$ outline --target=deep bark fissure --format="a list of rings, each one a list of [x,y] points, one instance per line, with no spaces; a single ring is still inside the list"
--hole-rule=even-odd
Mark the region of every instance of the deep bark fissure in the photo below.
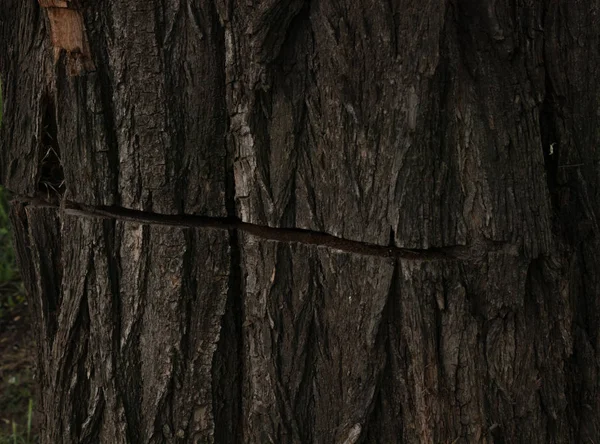
[[[125,418],[125,435],[128,442],[137,442],[137,432],[142,428],[142,415],[138,406],[142,404],[142,391],[139,385],[135,384],[135,375],[139,375],[143,364],[140,343],[143,332],[143,315],[146,305],[141,303],[140,310],[132,324],[131,331],[126,342],[120,345],[121,353],[119,357],[117,368],[117,388],[119,392]],[[145,299],[148,294],[148,281],[151,256],[145,253],[144,258],[143,273],[141,277],[139,293],[141,298]],[[146,252],[150,251],[150,227],[142,227],[142,251]]]
[[[553,206],[556,208],[558,204],[556,200],[556,192],[559,185],[557,181],[557,177],[560,155],[560,145],[555,125],[555,108],[553,104],[554,94],[549,72],[546,69],[545,78],[545,93],[544,100],[539,111],[539,119],[542,149],[543,149],[544,162],[546,171],[546,179],[549,192]]]
[[[52,349],[52,354],[59,357],[56,363],[56,374],[50,376],[56,378],[54,382],[58,386],[72,385],[72,393],[65,391],[59,393],[58,398],[60,409],[52,412],[57,420],[62,419],[59,412],[64,412],[66,408],[72,408],[73,416],[62,421],[63,428],[70,421],[69,428],[75,436],[80,436],[85,417],[81,414],[84,410],[75,405],[68,406],[72,403],[84,403],[89,397],[90,386],[76,376],[86,374],[82,370],[89,351],[90,331],[90,310],[87,293],[93,274],[94,260],[90,254],[88,265],[88,277],[83,284],[84,294],[77,302],[77,314],[72,324],[68,327],[68,331],[58,345],[56,340],[52,347],[64,346],[63,352],[60,356]],[[75,337],[83,337],[85,341],[76,341]],[[65,430],[60,430],[60,436],[66,436]]]
[[[235,229],[228,229],[229,239],[229,268],[228,287],[224,313],[221,320],[221,330],[217,347],[213,358],[211,372],[214,382],[212,387],[213,407],[213,415],[215,427],[214,440],[216,444],[226,444],[232,442],[242,442],[243,430],[243,410],[242,387],[244,355],[242,326],[243,322],[243,276],[241,250],[238,233]],[[225,162],[225,205],[228,220],[236,217],[235,185],[234,172],[234,152],[227,143]],[[227,128],[231,123],[227,118]]]
[[[379,442],[382,432],[379,428],[379,423],[385,416],[386,387],[390,387],[385,382],[393,373],[391,360],[394,354],[391,343],[391,338],[394,314],[397,309],[396,305],[397,289],[401,264],[395,263],[394,268],[390,282],[390,286],[385,304],[381,314],[382,318],[377,334],[375,342],[380,345],[381,349],[382,360],[381,367],[376,379],[374,394],[369,407],[365,422],[366,426],[366,433],[361,442],[369,442],[370,437],[372,441]],[[399,419],[395,425],[401,430],[403,425]],[[393,230],[391,230],[390,236],[391,245],[393,245]]]
[[[46,195],[48,200],[62,196],[66,188],[65,185],[63,168],[61,158],[61,153],[58,141],[58,134],[55,105],[53,100],[47,95],[44,100],[43,109],[43,114],[41,120],[42,133],[40,139],[39,151],[38,184],[38,191]]]
[[[120,204],[120,196],[118,190],[118,179],[120,172],[120,167],[118,147],[117,125],[116,122],[114,104],[111,99],[114,95],[111,79],[110,64],[108,63],[109,57],[105,50],[106,46],[95,45],[98,40],[102,41],[107,38],[99,34],[98,38],[91,39],[91,50],[95,53],[97,58],[107,62],[101,63],[97,63],[98,86],[100,91],[99,95],[102,101],[103,119],[103,126],[105,131],[107,147],[107,156],[111,171],[115,171],[111,179],[110,187],[115,197],[115,204]]]
[[[184,308],[182,315],[181,327],[183,331],[180,342],[181,358],[177,360],[177,364],[173,371],[174,379],[178,379],[180,383],[188,367],[193,360],[194,352],[193,348],[192,315],[194,312],[194,305],[198,303],[198,283],[193,274],[191,265],[193,262],[193,253],[196,247],[195,239],[191,232],[185,232],[185,238],[186,250],[184,254],[184,268],[182,273],[185,284],[182,288],[181,295]],[[192,430],[190,426],[192,422],[192,412],[190,412],[187,425],[186,434],[191,437]]]
[[[242,323],[243,319],[241,255],[237,230],[229,230],[230,248],[230,270],[228,291],[225,309],[221,324],[221,334],[213,360],[212,369],[213,380],[217,383],[213,384],[213,396],[215,432],[215,444],[237,442],[242,442],[242,400],[243,350]]]
[[[311,414],[312,402],[312,392],[313,388],[312,383],[315,377],[313,367],[317,356],[316,333],[317,326],[314,314],[313,314],[308,328],[307,341],[308,345],[304,363],[304,369],[300,386],[293,409],[296,415],[296,425],[301,423],[305,427],[297,427],[297,435],[305,442],[312,442],[313,439],[311,426],[314,425],[314,418]]]
[[[108,266],[108,270],[109,274],[108,278],[111,288],[112,301],[113,343],[113,347],[118,350],[121,332],[121,319],[122,307],[119,282],[119,265],[115,251],[114,238],[109,235],[115,230],[116,220],[105,220],[103,224],[104,235],[107,240],[106,245],[106,258]],[[117,363],[115,358],[113,364],[116,368]]]

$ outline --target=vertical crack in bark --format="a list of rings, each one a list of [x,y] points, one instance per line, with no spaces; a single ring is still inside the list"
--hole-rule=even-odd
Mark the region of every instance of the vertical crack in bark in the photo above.
[[[544,161],[546,172],[546,180],[553,207],[557,207],[558,203],[556,194],[558,183],[557,184],[558,161],[560,157],[560,143],[556,129],[555,116],[554,93],[550,77],[550,74],[546,68],[545,77],[545,93],[544,100],[539,110],[539,119],[542,149],[543,149]],[[545,61],[546,65],[549,62]]]
[[[120,171],[119,150],[117,136],[113,87],[111,79],[112,75],[108,52],[109,47],[107,33],[111,33],[108,23],[102,23],[96,14],[91,14],[87,15],[84,11],[84,21],[90,21],[90,46],[93,59],[98,61],[96,70],[97,82],[97,94],[102,104],[103,122],[103,127],[106,139],[107,147],[107,157],[111,174],[109,178],[109,184],[110,192],[107,196],[111,196],[115,205],[120,205],[119,180]]]
[[[215,444],[224,444],[242,442],[242,390],[243,356],[242,322],[243,316],[241,255],[237,230],[229,230],[230,240],[230,256],[231,260],[227,300],[221,326],[219,340],[213,362],[212,372],[213,386],[213,406],[215,429]]]
[[[227,444],[235,442],[243,442],[242,436],[242,399],[243,345],[242,327],[243,317],[241,247],[240,249],[238,232],[236,227],[229,227],[229,245],[230,263],[228,291],[224,314],[222,318],[221,329],[212,367],[213,393],[213,412],[215,432],[214,440],[216,444]],[[225,159],[225,203],[228,219],[236,217],[234,165],[235,147],[232,140],[226,138],[224,142],[226,152]],[[229,134],[230,122],[228,118],[225,134]],[[223,66],[223,75],[225,75],[225,66]]]
[[[38,192],[45,196],[48,201],[58,202],[62,196],[65,190],[65,186],[64,175],[59,144],[57,138],[57,128],[56,113],[54,102],[50,96],[46,95],[42,104],[43,113],[41,119],[41,130],[39,150],[39,162],[37,174],[37,182]]]
[[[184,385],[186,373],[193,371],[188,368],[194,361],[194,357],[192,325],[192,316],[195,312],[194,306],[199,303],[197,296],[198,292],[198,282],[192,270],[195,264],[194,257],[196,250],[196,242],[194,234],[192,230],[186,230],[184,234],[185,238],[185,251],[183,259],[181,298],[187,298],[182,300],[182,306],[185,307],[182,317],[181,331],[182,330],[180,346],[181,356],[175,363],[172,379],[178,382],[174,386],[178,388]],[[193,409],[190,409],[186,427],[185,436],[192,437],[194,432],[191,427],[193,423]],[[179,430],[179,424],[172,422],[177,418],[178,421],[185,418],[179,415],[172,413],[171,422],[175,430]],[[172,402],[172,408],[180,404]],[[177,396],[176,391],[171,391],[175,396]]]
[[[90,398],[91,389],[85,365],[89,350],[90,332],[90,313],[88,298],[91,279],[95,278],[95,269],[93,251],[90,250],[87,260],[87,271],[82,293],[73,297],[80,300],[68,301],[63,310],[73,311],[75,308],[77,314],[70,325],[61,325],[52,351],[60,350],[63,354],[52,353],[58,358],[48,366],[57,373],[51,375],[54,389],[56,390],[57,408],[52,409],[52,422],[61,424],[64,429],[65,425],[70,431],[70,438],[76,442],[81,435],[83,425],[88,418],[87,403]],[[56,439],[67,437],[67,431],[61,428],[59,436],[52,437],[46,442],[57,442]],[[65,386],[70,388],[65,390]]]
[[[122,403],[123,401],[121,394],[126,392],[132,388],[126,385],[126,379],[122,376],[127,372],[121,368],[119,351],[121,350],[120,345],[120,341],[122,330],[122,319],[123,307],[120,289],[121,270],[119,260],[118,248],[119,242],[116,238],[118,225],[115,220],[102,222],[102,228],[104,241],[109,286],[110,284],[110,295],[112,299],[110,304],[112,311],[112,348],[113,352],[110,358],[113,361],[111,367],[114,369],[116,393],[111,391],[110,393],[115,393],[117,403]],[[92,416],[98,416],[96,420],[99,426],[103,410],[106,406],[105,394],[101,393],[101,398],[92,415],[87,422],[93,419]],[[125,434],[131,439],[128,421],[124,421],[126,430]],[[90,441],[99,434],[96,432],[88,432]],[[85,436],[83,429],[81,436]]]
[[[108,271],[108,278],[111,288],[110,290],[112,298],[113,318],[113,338],[112,338],[114,350],[119,350],[121,331],[121,314],[122,310],[121,301],[119,279],[120,281],[119,272],[120,268],[118,263],[117,256],[115,249],[116,220],[105,220],[102,225],[106,248],[105,252],[106,256]],[[116,367],[116,361],[112,364]]]
[[[554,341],[551,335],[557,331],[549,316],[552,312],[552,301],[550,297],[541,298],[540,295],[550,295],[553,290],[551,284],[544,275],[544,259],[538,258],[530,262],[527,274],[526,287],[529,297],[525,298],[525,310],[532,315],[528,317],[538,322],[534,329],[537,335],[533,339],[533,348],[535,355],[535,367],[538,372],[541,383],[538,393],[540,408],[547,422],[546,441],[550,442],[556,439],[557,414],[554,408],[554,401],[543,384],[556,380],[553,373],[557,370],[555,366],[548,366],[546,360],[551,356],[552,348],[550,344]],[[557,391],[563,388],[557,386]],[[571,364],[567,360],[567,365]],[[572,389],[568,391],[573,393]]]
[[[286,323],[279,317],[283,314],[279,310],[271,306],[268,301],[267,304],[267,312],[269,317],[272,321],[272,335],[271,339],[272,345],[271,349],[275,383],[274,382],[275,401],[276,409],[283,420],[279,426],[278,440],[282,441],[298,439],[299,431],[296,415],[291,402],[291,387],[284,384],[285,376],[285,369],[284,365],[286,354],[282,346],[285,343],[278,338],[285,336],[280,328]],[[275,263],[274,268],[276,271],[269,294],[280,294],[281,290],[278,288],[282,283],[281,276],[293,276],[292,255],[288,246],[278,244],[275,248]],[[295,322],[297,318],[294,315],[292,324],[295,331],[301,328]],[[294,345],[296,349],[304,347],[305,344],[296,342]],[[274,313],[275,320],[271,319]]]
[[[527,270],[526,285],[526,296],[524,299],[524,312],[527,319],[531,319],[535,322],[532,326],[536,332],[542,330],[540,336],[544,338],[545,318],[543,300],[537,300],[536,293],[536,289],[542,286],[546,283],[544,279],[540,279],[542,272],[542,263],[543,259],[537,258],[530,262]],[[541,388],[545,374],[544,361],[538,358],[545,355],[546,344],[534,338],[532,342],[532,348],[534,356],[534,367],[539,379],[539,387],[537,391],[536,399],[539,404],[541,413],[547,418],[549,426],[553,426],[553,415],[546,407],[544,400],[544,395]],[[549,427],[544,441],[549,442],[549,435],[552,435],[552,428]]]
[[[368,409],[365,424],[366,435],[363,442],[385,442],[393,437],[385,434],[392,431],[381,427],[394,422],[397,427],[394,438],[400,441],[403,436],[397,432],[402,430],[401,415],[394,415],[388,409],[390,404],[386,398],[395,396],[393,390],[388,390],[394,386],[392,379],[392,364],[394,352],[391,345],[391,329],[394,325],[394,316],[396,308],[396,303],[400,263],[395,261],[386,302],[383,309],[381,323],[374,343],[381,345],[381,364],[379,375],[376,381],[375,393]],[[393,242],[394,232],[392,228],[390,235],[390,242]],[[395,421],[388,421],[393,415],[396,419]]]
[[[140,407],[142,403],[142,385],[136,380],[141,373],[141,357],[140,344],[143,326],[143,317],[146,304],[141,302],[138,311],[131,314],[136,316],[132,323],[131,330],[124,343],[119,345],[119,362],[117,368],[117,374],[118,388],[123,408],[126,438],[129,443],[139,442],[138,435],[142,429],[142,413]],[[150,227],[142,226],[142,244],[140,256],[144,258],[145,263],[142,268],[143,272],[139,279],[139,299],[144,302],[148,293],[148,285],[151,256],[150,251]],[[129,309],[134,310],[130,305]]]
[[[316,279],[317,273],[316,267],[314,262],[309,262],[309,273],[313,278],[309,281],[310,309],[311,313],[305,345],[306,349],[305,360],[303,367],[302,379],[299,385],[293,409],[295,416],[297,429],[297,435],[301,438],[302,442],[313,442],[314,419],[313,415],[314,409],[314,398],[313,394],[315,375],[316,360],[319,352],[318,347],[318,322],[315,301],[319,290]]]
[[[542,27],[545,31],[542,41],[542,54],[544,70],[544,98],[539,110],[539,120],[541,140],[545,164],[547,185],[551,199],[553,210],[560,215],[561,211],[559,197],[560,188],[563,184],[559,183],[559,168],[580,167],[580,164],[567,165],[568,157],[566,150],[561,146],[566,140],[560,140],[561,132],[558,127],[561,117],[560,113],[565,98],[559,95],[559,85],[555,85],[552,73],[557,71],[552,65],[560,60],[551,60],[551,56],[555,54],[556,49],[549,46],[557,43],[549,40],[553,36],[550,28],[552,17],[550,17],[552,5],[546,0],[542,7]]]
[[[155,15],[155,31],[162,48],[160,60],[165,74],[165,85],[170,92],[169,99],[164,105],[166,112],[166,123],[173,146],[180,147],[186,146],[186,120],[185,116],[181,114],[181,110],[186,108],[184,97],[186,88],[181,84],[182,80],[180,74],[182,67],[177,61],[178,58],[184,58],[188,57],[181,54],[182,48],[178,47],[177,40],[174,36],[180,36],[180,38],[188,38],[185,30],[182,8],[180,3],[175,7],[175,11],[170,11],[171,17],[165,18],[167,7],[163,0]],[[189,169],[185,166],[186,162],[185,156],[177,155],[170,155],[166,161],[172,171],[182,171],[174,179],[174,188],[177,198],[173,204],[179,213],[186,213],[186,203],[191,200],[187,193],[186,183],[189,178]]]
[[[62,297],[61,284],[63,272],[61,260],[62,253],[61,248],[61,232],[58,219],[55,212],[47,212],[50,223],[44,226],[36,222],[30,224],[29,215],[25,210],[23,219],[28,231],[29,248],[33,248],[36,253],[39,262],[36,279],[40,286],[41,292],[35,291],[29,294],[39,294],[41,302],[46,329],[46,339],[49,353],[51,352],[58,327],[59,312],[61,308]],[[39,251],[41,245],[43,250]]]
[[[94,404],[93,409],[82,427],[80,435],[81,436],[80,441],[83,444],[96,444],[102,424],[102,417],[104,409],[106,405],[104,394],[100,393]]]

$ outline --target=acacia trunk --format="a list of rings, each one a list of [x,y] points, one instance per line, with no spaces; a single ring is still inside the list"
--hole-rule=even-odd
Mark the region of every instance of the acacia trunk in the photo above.
[[[600,226],[600,82],[600,1],[386,0],[2,0],[0,15],[0,71],[5,98],[1,140],[1,183],[13,193],[12,214],[21,269],[29,296],[36,339],[42,441],[46,443],[444,443],[485,442],[563,443],[600,441]]]

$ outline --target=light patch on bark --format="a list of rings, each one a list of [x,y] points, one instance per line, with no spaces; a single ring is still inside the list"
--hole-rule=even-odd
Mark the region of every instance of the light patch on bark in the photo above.
[[[346,439],[344,440],[343,444],[355,444],[358,440],[360,436],[362,429],[361,425],[359,424],[355,424],[350,430]]]
[[[243,198],[250,196],[253,178],[257,165],[254,146],[255,143],[251,128],[248,123],[248,108],[239,106],[238,113],[231,117],[231,127],[236,136],[236,158],[234,162],[234,176],[236,191],[236,195],[240,200],[239,210],[242,220],[251,222],[251,213],[250,202]]]
[[[408,92],[408,125],[411,130],[415,130],[417,125],[418,96],[413,85]]]
[[[50,34],[52,45],[54,49],[54,58],[57,62],[63,49],[68,54],[67,62],[68,71],[72,76],[95,70],[91,56],[82,16],[79,10],[69,8],[70,4],[62,0],[39,0],[40,6],[46,9],[50,24]]]

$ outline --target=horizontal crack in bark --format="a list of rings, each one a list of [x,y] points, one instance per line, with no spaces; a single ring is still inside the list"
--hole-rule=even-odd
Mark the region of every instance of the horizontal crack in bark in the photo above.
[[[211,217],[195,215],[173,215],[156,213],[130,209],[114,206],[91,206],[64,200],[58,205],[40,198],[18,197],[14,201],[25,203],[29,206],[59,208],[63,210],[65,214],[89,218],[106,218],[145,224],[188,227],[199,227],[228,230],[237,229],[263,239],[285,242],[291,242],[326,247],[346,252],[372,256],[419,260],[447,260],[451,259],[468,260],[475,260],[486,252],[465,246],[436,247],[427,249],[414,249],[391,246],[384,246],[341,238],[326,233],[297,228],[279,228],[248,223],[232,217]],[[496,245],[493,250],[500,249]]]

